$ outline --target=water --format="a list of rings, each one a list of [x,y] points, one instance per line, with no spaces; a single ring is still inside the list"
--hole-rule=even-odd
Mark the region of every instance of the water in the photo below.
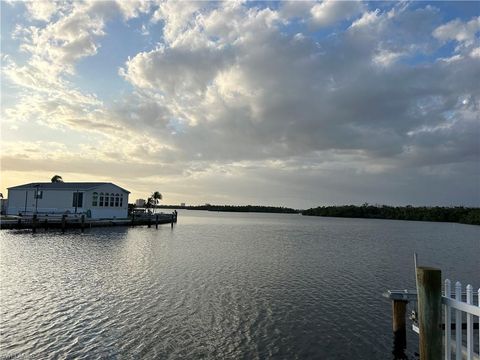
[[[456,224],[356,219],[321,218],[282,214],[248,214],[181,211],[175,228],[165,225],[155,228],[115,228],[93,229],[82,234],[74,230],[65,233],[53,232],[1,231],[0,236],[1,343],[0,358],[16,356],[35,359],[56,358],[129,358],[304,359],[392,359],[391,309],[389,301],[380,296],[386,289],[414,288],[413,251],[419,252],[420,264],[439,266],[447,277],[480,287],[480,227]],[[407,356],[414,358],[418,338],[409,331]]]

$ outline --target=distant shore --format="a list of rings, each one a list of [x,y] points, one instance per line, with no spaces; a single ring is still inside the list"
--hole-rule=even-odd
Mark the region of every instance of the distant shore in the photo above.
[[[302,215],[311,216],[337,217],[356,218],[364,218],[419,221],[446,222],[450,222],[476,225],[480,225],[480,208],[454,207],[419,207],[407,206],[397,207],[382,205],[381,206],[365,204],[361,206],[350,205],[342,206],[326,206],[314,208],[302,211]]]
[[[291,208],[283,207],[252,205],[241,206],[227,205],[216,205],[207,204],[196,206],[161,205],[156,208],[171,209],[202,210],[207,211],[240,212],[278,213],[301,214],[307,216],[338,217],[351,218],[363,218],[418,221],[449,222],[477,225],[480,225],[480,208],[462,207],[441,207],[437,206],[433,207],[395,206],[365,204],[360,206],[353,205],[335,206],[322,206],[305,210],[300,210]]]
[[[301,210],[296,210],[292,208],[269,206],[264,206],[248,205],[244,206],[224,205],[216,205],[204,204],[206,205],[192,206],[164,205],[157,206],[157,208],[162,209],[175,209],[198,210],[211,211],[234,212],[248,212],[271,213],[301,213]]]

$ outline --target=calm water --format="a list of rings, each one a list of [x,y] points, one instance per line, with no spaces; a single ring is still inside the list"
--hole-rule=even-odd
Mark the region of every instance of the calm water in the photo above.
[[[480,287],[480,227],[443,223],[304,217],[297,215],[216,213],[181,211],[175,229],[166,224],[158,228],[112,228],[91,230],[82,234],[73,230],[68,233],[0,231],[1,346],[0,358],[17,355],[27,358],[134,358],[337,359],[392,359],[391,311],[389,302],[380,296],[385,289],[414,288],[413,251],[418,252],[421,264],[441,267],[445,276]],[[416,351],[417,336],[408,334],[408,358]]]

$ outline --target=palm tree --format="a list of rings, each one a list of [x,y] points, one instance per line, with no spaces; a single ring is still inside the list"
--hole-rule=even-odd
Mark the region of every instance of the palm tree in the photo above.
[[[163,197],[161,193],[157,191],[156,191],[148,198],[147,203],[150,206],[154,206],[158,205],[159,201],[162,200]]]
[[[54,175],[51,179],[51,182],[54,183],[63,183],[63,181],[62,177],[58,175]]]

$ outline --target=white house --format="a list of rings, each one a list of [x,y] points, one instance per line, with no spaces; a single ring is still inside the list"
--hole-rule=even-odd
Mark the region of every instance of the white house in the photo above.
[[[137,206],[135,207],[145,207],[146,203],[146,200],[144,199],[136,199],[135,205]]]
[[[48,183],[32,183],[8,188],[8,203],[7,214],[11,215],[26,214],[86,214],[89,218],[100,219],[126,218],[128,215],[128,197],[130,192],[112,183],[94,182],[52,182]]]

